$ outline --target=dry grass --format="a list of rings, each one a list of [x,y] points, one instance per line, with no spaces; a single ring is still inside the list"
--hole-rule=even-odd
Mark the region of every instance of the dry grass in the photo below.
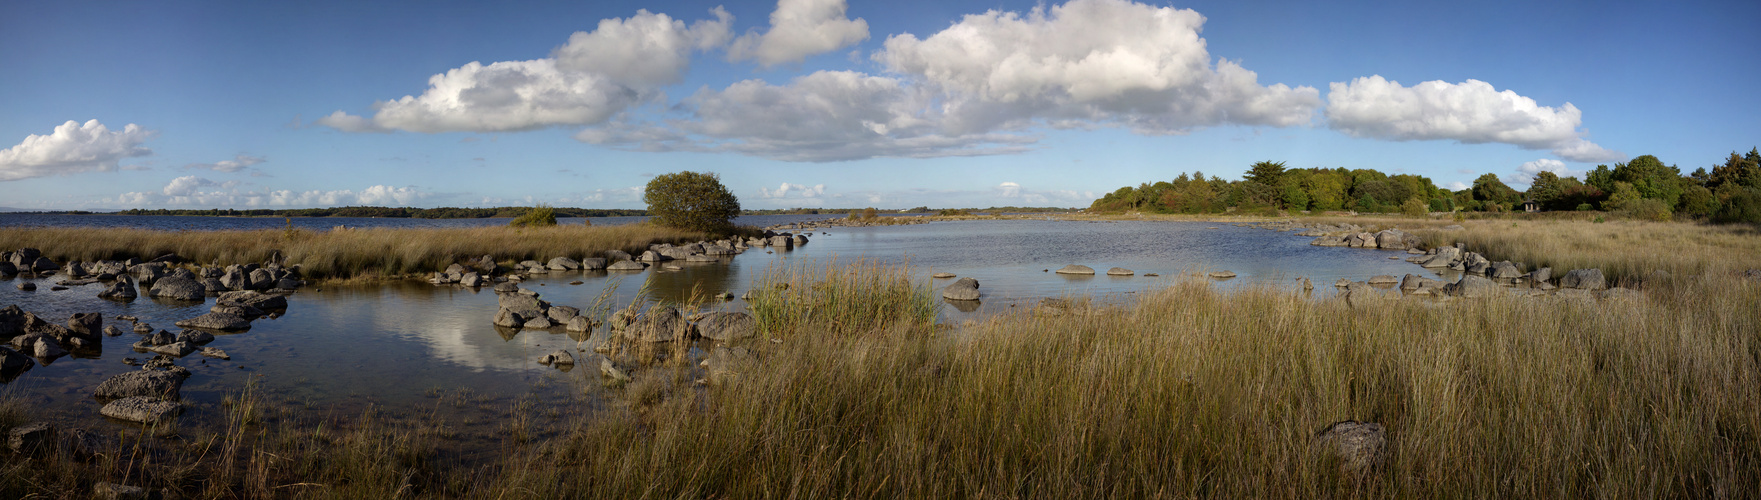
[[[0,228],[0,249],[37,248],[55,262],[104,260],[149,259],[172,252],[195,262],[229,264],[277,260],[289,265],[299,264],[307,278],[389,277],[438,271],[459,259],[491,255],[503,263],[566,256],[578,259],[614,249],[637,253],[653,243],[678,243],[701,240],[709,235],[643,224],[613,226],[491,227],[462,228],[305,230],[216,231],[162,231],[134,229],[54,228]]]

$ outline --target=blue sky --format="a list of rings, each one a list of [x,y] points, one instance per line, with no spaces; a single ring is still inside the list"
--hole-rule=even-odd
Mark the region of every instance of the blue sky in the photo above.
[[[451,2],[5,2],[0,13],[0,207],[77,209],[302,207],[339,205],[494,206],[544,203],[597,208],[641,207],[640,187],[655,174],[684,170],[716,171],[747,207],[1082,206],[1112,189],[1196,171],[1236,178],[1254,160],[1284,161],[1292,167],[1345,167],[1422,174],[1447,187],[1493,172],[1520,188],[1538,170],[1574,173],[1646,153],[1690,171],[1761,144],[1758,6],[1755,2],[1360,2],[1022,2],[785,0],[778,1],[497,3]]]

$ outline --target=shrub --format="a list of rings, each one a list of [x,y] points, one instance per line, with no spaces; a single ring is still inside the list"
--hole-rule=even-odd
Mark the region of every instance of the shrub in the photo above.
[[[683,172],[659,175],[647,184],[643,199],[647,204],[654,223],[664,226],[715,233],[730,231],[732,219],[739,215],[741,209],[738,199],[719,182],[719,176],[713,173]]]
[[[509,226],[524,227],[553,226],[557,225],[557,221],[554,209],[547,205],[543,204],[539,204],[511,221],[510,220]]]
[[[1636,219],[1661,221],[1670,219],[1672,213],[1662,200],[1646,198],[1628,201],[1621,204],[1621,210],[1631,217]]]
[[[1761,223],[1761,191],[1730,184],[1720,187],[1719,194],[1723,201],[1722,205],[1713,216],[1714,221],[1723,223],[1738,222]]]
[[[1589,211],[1594,210],[1594,206],[1588,203],[1581,203],[1576,208],[1577,211]]]
[[[1427,207],[1425,203],[1418,198],[1409,198],[1401,207],[1402,213],[1410,217],[1419,218],[1424,217],[1427,213]]]

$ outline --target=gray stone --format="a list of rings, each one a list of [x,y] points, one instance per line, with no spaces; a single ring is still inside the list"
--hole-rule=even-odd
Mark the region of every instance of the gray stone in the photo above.
[[[579,315],[579,309],[571,306],[556,306],[552,305],[546,312],[548,317],[556,324],[565,324],[574,318]]]
[[[593,328],[593,323],[591,319],[586,316],[575,316],[568,321],[565,325],[566,331],[577,332],[590,332]]]
[[[67,322],[68,328],[74,335],[83,337],[94,340],[101,340],[103,328],[102,327],[102,315],[98,313],[77,313],[72,315]]]
[[[748,313],[740,312],[714,312],[705,314],[697,323],[697,328],[700,335],[705,338],[721,341],[733,341],[757,336],[757,324],[755,318]]]
[[[14,427],[7,432],[7,447],[15,453],[24,454],[30,454],[47,451],[52,448],[55,442],[55,426],[46,422],[34,422]]]
[[[114,325],[106,325],[103,330],[104,335],[112,337],[120,336],[126,333],[121,329]]]
[[[1375,240],[1377,248],[1398,250],[1408,248],[1408,234],[1396,229],[1387,229],[1379,232],[1375,234]]]
[[[501,309],[508,310],[518,313],[520,317],[528,320],[546,316],[545,310],[549,308],[549,304],[539,299],[534,295],[529,295],[522,293],[498,294],[498,304]]]
[[[1496,279],[1515,279],[1523,277],[1523,273],[1520,272],[1514,263],[1507,261],[1501,261],[1492,265],[1489,276]]]
[[[1216,271],[1208,273],[1209,277],[1217,279],[1228,279],[1233,278],[1237,276],[1237,274],[1231,271],[1225,270],[1220,271]]]
[[[688,340],[693,337],[694,329],[691,324],[684,319],[677,310],[671,307],[658,307],[634,318],[621,332],[626,340],[651,343],[666,342],[676,340]]]
[[[253,290],[262,290],[271,288],[275,286],[277,279],[269,270],[260,268],[250,272],[248,276],[248,284],[246,288]]]
[[[151,296],[175,300],[204,302],[206,295],[205,287],[192,279],[180,277],[165,277],[155,282],[149,292]]]
[[[35,366],[35,362],[30,355],[18,352],[8,347],[0,346],[0,382],[8,382],[24,372]]]
[[[38,287],[32,282],[21,282],[16,285],[16,289],[23,291],[35,291]]]
[[[180,400],[180,391],[184,378],[171,372],[142,370],[115,375],[101,383],[94,392],[94,397],[104,400],[116,399],[137,396],[146,396],[169,400]]]
[[[600,367],[601,375],[612,380],[612,382],[621,384],[630,382],[632,379],[624,370],[616,366],[609,358],[602,360]]]
[[[614,271],[643,271],[647,266],[642,263],[630,260],[623,260],[614,263],[607,267],[606,269]]]
[[[252,320],[264,316],[265,312],[257,308],[246,305],[225,301],[218,301],[215,305],[210,308],[210,312],[231,314],[248,320]]]
[[[473,288],[481,286],[483,283],[482,277],[476,272],[468,272],[463,274],[459,281],[460,285]]]
[[[550,260],[547,265],[548,269],[557,271],[572,270],[578,270],[582,268],[579,262],[567,257],[557,257]]]
[[[195,347],[188,343],[179,341],[169,344],[151,347],[149,351],[160,354],[177,357],[183,357],[195,351]]]
[[[1464,275],[1460,281],[1444,286],[1443,292],[1450,296],[1468,298],[1489,297],[1500,294],[1504,291],[1497,283],[1483,277],[1471,275]]]
[[[1540,284],[1544,284],[1551,280],[1551,267],[1543,267],[1530,272],[1527,277],[1531,283]]]
[[[547,329],[556,325],[547,317],[543,316],[539,316],[528,320],[522,324],[522,328],[535,329]]]
[[[118,399],[110,402],[101,409],[101,414],[108,417],[145,424],[155,424],[164,423],[169,421],[182,413],[183,408],[180,403],[162,400],[146,396],[135,396]]]
[[[1564,288],[1569,288],[1589,290],[1599,290],[1606,287],[1605,279],[1600,269],[1593,268],[1589,269],[1575,269],[1568,272],[1560,279],[1559,287]]]
[[[288,304],[284,296],[256,291],[237,291],[221,293],[218,298],[219,301],[233,302],[250,306],[267,311],[272,310],[282,310],[287,308]]]
[[[221,349],[213,347],[204,347],[200,352],[204,357],[215,358],[225,360],[229,360],[231,359],[228,353]]]
[[[499,309],[492,322],[498,326],[514,328],[522,327],[525,323],[525,319],[515,312],[508,309]]]
[[[211,312],[198,317],[176,322],[175,325],[184,328],[199,328],[222,331],[242,331],[250,328],[250,321],[234,314]]]
[[[607,263],[606,259],[602,258],[584,258],[579,263],[584,270],[598,270],[606,268]]]
[[[176,335],[176,341],[179,342],[187,343],[193,346],[198,346],[207,344],[212,342],[216,338],[211,334],[197,330],[185,330]]]
[[[1060,274],[1085,275],[1092,275],[1096,272],[1091,268],[1087,266],[1071,264],[1054,272]]]
[[[1386,458],[1387,443],[1386,432],[1381,424],[1349,421],[1333,423],[1316,434],[1313,447],[1325,460],[1335,462],[1341,472],[1349,476],[1357,477],[1365,475],[1383,463]]]
[[[573,355],[565,350],[558,350],[546,355],[537,360],[540,364],[549,365],[574,365],[576,361]]]
[[[943,298],[950,300],[960,300],[965,301],[978,300],[980,297],[979,289],[980,285],[978,281],[972,278],[969,277],[965,278],[961,278],[945,288],[942,293]]]
[[[1115,267],[1108,270],[1106,274],[1110,276],[1133,276],[1135,273],[1131,270],[1118,267]]]
[[[1374,285],[1381,284],[1394,284],[1400,282],[1396,278],[1390,275],[1378,275],[1370,278],[1365,282],[1368,284]]]

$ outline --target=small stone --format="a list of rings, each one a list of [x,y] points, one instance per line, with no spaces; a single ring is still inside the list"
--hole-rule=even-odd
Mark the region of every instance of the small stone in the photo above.
[[[201,354],[206,357],[212,358],[216,358],[224,360],[231,360],[230,356],[223,350],[215,347],[205,347],[201,350]]]
[[[146,424],[155,424],[165,422],[181,414],[183,408],[180,403],[162,400],[146,396],[134,396],[115,400],[105,405],[101,410],[102,415],[113,418]]]
[[[564,350],[558,350],[542,357],[537,361],[544,365],[571,365],[575,364],[575,359],[572,354]]]
[[[1236,273],[1226,270],[1221,271],[1215,271],[1208,274],[1209,277],[1217,279],[1228,279],[1236,277]]]

